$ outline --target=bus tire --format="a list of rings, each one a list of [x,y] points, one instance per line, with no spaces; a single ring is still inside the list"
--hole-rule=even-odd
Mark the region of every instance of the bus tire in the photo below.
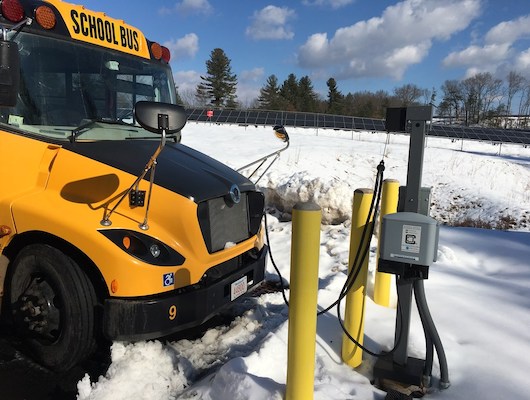
[[[90,355],[95,350],[95,315],[96,297],[94,289],[88,277],[74,261],[56,248],[41,244],[33,244],[24,248],[14,260],[10,274],[8,302],[16,331],[23,337],[30,353],[40,364],[54,371],[67,371]]]

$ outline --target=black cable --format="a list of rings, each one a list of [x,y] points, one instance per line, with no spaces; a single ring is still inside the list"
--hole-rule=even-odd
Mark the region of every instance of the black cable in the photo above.
[[[371,239],[374,231],[377,218],[376,217],[379,211],[380,197],[381,199],[382,181],[384,168],[384,164],[380,164],[378,167],[378,174],[379,179],[376,178],[376,182],[374,188],[374,193],[367,218],[364,227],[359,248],[354,261],[352,269],[358,259],[359,250],[362,246],[363,241],[367,240],[366,246],[361,261],[357,266],[356,272],[352,279],[350,279],[343,297],[350,291],[358,276],[361,270],[361,267],[369,251]],[[370,230],[369,234],[366,238],[367,226],[370,226]],[[379,168],[382,165],[382,169]],[[374,222],[370,222],[371,219]]]
[[[362,266],[369,252],[371,238],[375,229],[376,217],[378,215],[383,183],[383,175],[385,167],[382,159],[377,168],[377,172],[374,185],[374,192],[367,217],[364,226],[359,245],[351,267],[348,272],[346,280],[336,301],[321,311],[317,312],[317,317],[329,311],[337,305],[337,316],[342,329],[346,336],[360,348],[372,356],[379,357],[395,352],[401,340],[402,334],[402,328],[398,334],[398,337],[393,348],[389,351],[382,354],[375,353],[369,350],[354,339],[343,324],[340,312],[340,303],[352,288],[362,269]],[[267,219],[266,213],[264,213],[265,223],[265,231],[267,242],[269,245],[269,256],[275,270],[279,277],[279,282],[283,298],[286,305],[289,306],[283,283],[283,278],[273,258],[271,250]],[[398,299],[398,311],[400,307],[399,298]]]
[[[362,254],[361,262],[357,265],[356,263],[364,241],[366,232],[366,227],[370,224],[370,233],[369,238],[372,237],[379,209],[380,200],[382,193],[382,188],[384,167],[384,163],[382,160],[378,167],[378,172],[374,189],[374,194],[368,215],[364,230],[361,236],[361,240],[351,272],[355,269],[355,273],[347,278],[348,283],[344,285],[338,300],[333,304],[337,304],[337,315],[339,323],[345,335],[357,346],[367,353],[375,357],[379,357],[386,356],[395,352],[401,341],[403,329],[403,321],[401,320],[400,329],[393,348],[387,352],[379,353],[372,352],[356,340],[349,332],[343,323],[340,310],[340,304],[342,300],[351,289],[359,274],[363,263],[369,251],[370,242],[369,239]],[[399,297],[398,300],[397,311],[401,318],[403,317],[399,311],[401,306]],[[373,223],[368,223],[373,213]]]
[[[317,315],[321,315],[327,312],[337,305],[347,294],[353,285],[359,274],[370,245],[370,238],[372,237],[375,225],[369,222],[373,214],[373,220],[377,214],[377,210],[380,196],[376,195],[380,192],[380,187],[382,187],[382,180],[384,168],[384,163],[382,160],[377,168],[378,171],[376,177],[374,187],[374,193],[367,218],[365,222],[359,245],[352,265],[347,275],[347,278],[342,288],[338,299],[329,306],[318,312]],[[369,240],[366,244],[366,250],[363,252],[363,244],[368,236]],[[360,255],[362,254],[362,258],[360,263],[358,263]],[[370,229],[369,235],[367,236],[368,229]],[[376,210],[374,213],[374,207]]]
[[[330,305],[317,313],[318,316],[324,314],[337,305],[340,300],[344,297],[351,288],[357,277],[360,272],[360,268],[356,268],[355,266],[361,253],[362,245],[364,243],[368,227],[371,226],[369,238],[373,235],[374,226],[370,222],[370,218],[376,202],[376,197],[374,194],[372,200],[367,218],[361,237],[361,241],[359,246],[353,263],[344,285],[341,291],[339,299],[338,299]],[[273,258],[271,249],[267,218],[267,213],[264,211],[265,229],[266,240],[269,245],[269,257],[274,268],[279,278],[279,282],[283,298],[286,305],[290,306],[285,293],[285,288],[283,284],[283,278]],[[379,192],[379,188],[382,184],[382,174],[384,170],[384,163],[382,160],[377,168],[378,172],[376,178],[374,193]],[[367,252],[363,252],[363,258],[360,265],[361,265]],[[369,240],[366,246],[369,246],[370,242]]]
[[[269,257],[274,268],[279,278],[279,283],[284,301],[287,306],[289,306],[289,303],[286,296],[285,292],[285,288],[283,282],[283,278],[279,269],[276,264],[272,255],[271,247],[270,242],[268,226],[267,218],[267,214],[265,211],[264,213],[265,231],[267,242],[269,246],[268,253],[269,253]]]
[[[384,353],[376,353],[371,351],[364,346],[352,336],[344,325],[341,315],[340,308],[341,301],[351,289],[359,274],[362,268],[362,265],[369,251],[370,241],[368,241],[364,249],[360,263],[356,264],[360,252],[362,248],[362,244],[365,239],[366,230],[363,230],[361,237],[361,242],[357,252],[355,261],[352,265],[352,271],[355,270],[348,283],[344,286],[338,299],[335,303],[337,306],[337,315],[339,323],[345,335],[357,346],[367,353],[373,356],[378,357],[385,355],[391,354],[396,351],[402,336],[402,329],[398,334],[398,339],[395,343],[394,347],[389,351]],[[374,194],[365,226],[365,228],[370,224],[370,232],[369,239],[373,234],[374,230],[380,202],[382,188],[384,165],[382,160],[378,167],[378,173],[374,190]],[[373,213],[373,223],[369,223]],[[398,298],[398,311],[400,306]]]
[[[440,366],[440,384],[444,389],[450,386],[447,361],[444,349],[440,338],[429,310],[425,295],[423,280],[418,280],[414,282],[414,293],[418,306],[423,314],[426,323],[426,327],[436,351]]]
[[[399,326],[400,328],[393,347],[389,352],[375,353],[368,349],[352,336],[344,325],[340,310],[341,302],[352,288],[360,273],[364,262],[369,252],[371,238],[375,228],[382,191],[384,164],[383,159],[378,166],[374,187],[374,194],[354,260],[348,272],[347,277],[337,300],[323,310],[316,313],[318,317],[337,305],[337,317],[344,334],[357,346],[365,352],[375,357],[387,356],[397,350],[401,342],[403,330],[403,313],[400,311],[401,307],[399,295],[397,299],[397,314],[401,319]],[[426,302],[422,279],[414,283],[414,293],[421,321],[424,329],[426,344],[426,360],[423,372],[425,378],[430,379],[434,352],[436,350],[440,364],[441,376],[440,383],[444,388],[450,385],[448,374],[447,362],[443,347]],[[266,240],[269,245],[269,256],[275,270],[279,277],[279,282],[284,302],[289,306],[281,273],[274,260],[271,249],[266,211],[264,212]]]
[[[400,311],[401,305],[399,297],[397,299],[397,312],[400,317],[400,329],[398,333],[397,340],[395,340],[394,346],[391,350],[384,352],[380,353],[376,353],[371,351],[361,344],[354,338],[351,335],[344,325],[340,316],[340,310],[338,313],[338,319],[344,333],[353,343],[367,353],[373,356],[378,358],[380,357],[387,356],[394,353],[397,349],[401,341],[403,329],[402,330],[403,322],[403,316]],[[397,287],[397,281],[396,284]]]

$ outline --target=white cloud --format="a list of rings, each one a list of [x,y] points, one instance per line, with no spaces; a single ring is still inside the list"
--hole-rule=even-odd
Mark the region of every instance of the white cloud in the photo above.
[[[418,63],[425,57],[431,44],[425,42],[417,45],[408,45],[401,48],[397,48],[384,59],[385,70],[394,72],[390,75],[399,80],[404,73],[406,68],[410,65]]]
[[[201,79],[200,76],[202,75],[198,72],[193,70],[187,71],[174,71],[174,76],[175,82],[178,87],[184,87],[187,85],[192,85],[194,89]]]
[[[530,15],[526,15],[510,21],[504,21],[491,28],[486,34],[484,38],[485,45],[473,44],[462,50],[456,52],[452,52],[443,59],[443,64],[448,67],[467,67],[466,76],[471,76],[478,72],[490,72],[495,74],[497,72],[502,75],[507,71],[514,69],[521,72],[526,72],[528,65],[528,51],[518,52],[513,45],[519,40],[527,38],[530,33]]]
[[[526,15],[514,20],[501,22],[490,30],[486,35],[485,40],[487,44],[504,43],[512,43],[523,37],[527,37],[530,33],[530,15]]]
[[[163,15],[176,14],[209,14],[213,11],[213,7],[211,5],[208,0],[182,0],[182,1],[175,3],[173,7],[163,7],[159,9],[159,13]]]
[[[519,53],[515,60],[515,66],[516,70],[523,72],[527,72],[524,74],[529,77],[530,65],[530,48],[520,53]]]
[[[286,7],[278,7],[270,5],[262,9],[254,12],[251,25],[246,30],[246,35],[256,40],[262,40],[266,39],[273,40],[278,40],[291,39],[295,36],[287,22],[296,17],[295,11]]]
[[[194,100],[194,96],[196,89],[197,85],[201,82],[200,73],[192,70],[188,71],[176,71],[175,69],[173,74],[175,83],[178,88],[178,91],[183,100],[192,103]]]
[[[510,45],[505,43],[503,44],[492,44],[484,46],[480,46],[472,45],[461,51],[450,53],[443,61],[444,65],[449,66],[469,66],[473,65],[496,64],[506,59],[510,52]]]
[[[300,67],[309,68],[334,69],[333,74],[338,78],[367,77],[391,77],[399,80],[410,65],[421,62],[427,55],[432,45],[433,40],[446,40],[454,34],[466,28],[480,12],[481,0],[449,0],[442,2],[434,0],[405,0],[386,8],[381,16],[358,22],[353,25],[338,29],[330,39],[326,33],[318,33],[309,37],[305,44],[299,48],[298,59]]]
[[[354,2],[356,0],[304,0],[303,3],[305,5],[312,5],[323,6],[327,7],[328,6],[332,8],[333,9],[337,9],[348,5]]]
[[[163,43],[171,52],[171,61],[177,61],[183,58],[193,58],[197,52],[199,48],[199,41],[198,36],[194,33],[190,33],[179,39],[167,41]]]
[[[257,67],[250,70],[245,70],[238,74],[238,78],[237,93],[238,101],[245,107],[251,107],[253,106],[252,102],[256,100],[259,96],[263,77],[265,72],[264,68],[260,67]]]
[[[243,83],[238,83],[237,89],[236,93],[238,102],[244,107],[247,108],[253,107],[253,102],[259,97],[260,93],[260,87],[256,85],[252,85]]]
[[[251,70],[246,70],[242,71],[239,75],[239,82],[255,82],[259,80],[263,77],[264,73],[264,68],[260,67],[256,67]]]

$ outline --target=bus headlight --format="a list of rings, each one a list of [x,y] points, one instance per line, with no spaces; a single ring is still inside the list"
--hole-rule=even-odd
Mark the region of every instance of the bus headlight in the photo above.
[[[110,240],[122,250],[140,260],[149,264],[163,266],[169,266],[182,265],[186,259],[182,255],[160,241],[154,238],[139,232],[123,229],[107,229],[98,231]]]

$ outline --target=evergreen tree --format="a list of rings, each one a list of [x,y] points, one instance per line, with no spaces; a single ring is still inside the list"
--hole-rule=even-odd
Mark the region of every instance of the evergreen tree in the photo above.
[[[207,75],[201,77],[202,82],[197,87],[197,98],[206,94],[212,105],[219,108],[237,104],[236,99],[236,93],[237,79],[236,75],[231,72],[230,60],[222,49],[216,48],[210,53],[210,59],[206,61]]]
[[[295,74],[291,73],[281,86],[280,90],[280,94],[286,103],[284,107],[285,111],[297,111],[298,89],[298,81]]]
[[[311,80],[308,76],[305,76],[300,79],[298,86],[297,100],[296,103],[297,107],[297,111],[310,112],[316,112],[317,108],[317,103],[318,97],[313,88]]]
[[[230,96],[226,101],[226,108],[237,109],[241,108],[241,104],[237,101],[237,97],[235,96]]]
[[[282,101],[280,93],[280,88],[278,85],[278,81],[276,75],[272,75],[267,78],[266,83],[264,87],[260,89],[260,95],[258,99],[259,104],[259,108],[263,109],[272,110],[278,110],[282,109]]]
[[[331,114],[342,115],[344,112],[343,107],[344,97],[337,87],[337,84],[334,78],[329,78],[326,83],[328,87],[327,113]]]

